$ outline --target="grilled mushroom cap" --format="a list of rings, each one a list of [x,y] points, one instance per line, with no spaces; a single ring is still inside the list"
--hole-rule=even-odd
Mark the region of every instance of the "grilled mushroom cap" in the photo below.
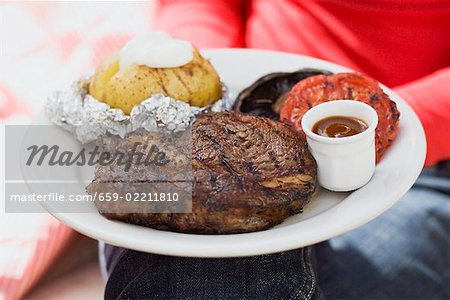
[[[270,118],[275,120],[279,120],[279,112],[286,97],[286,95],[296,83],[308,77],[323,74],[332,74],[331,72],[317,69],[306,68],[293,72],[283,72],[271,73],[260,78],[240,93],[236,99],[233,109],[237,111]]]

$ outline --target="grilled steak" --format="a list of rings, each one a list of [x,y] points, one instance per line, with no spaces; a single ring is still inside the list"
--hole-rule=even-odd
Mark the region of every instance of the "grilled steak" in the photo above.
[[[235,233],[256,231],[266,229],[280,223],[289,216],[300,212],[316,191],[316,163],[307,148],[306,140],[285,124],[265,118],[233,112],[223,112],[202,114],[193,125],[192,168],[193,176],[192,213],[109,213],[103,214],[108,218],[164,230],[183,232],[212,234],[219,233]],[[103,179],[121,178],[116,176],[121,168],[116,166],[106,167],[98,165],[96,171],[96,177],[87,189],[90,194],[101,191],[101,183]],[[142,172],[128,174],[127,180],[133,180],[133,176],[138,177]],[[118,192],[125,192],[126,185],[118,186]],[[101,213],[103,208],[98,206]]]

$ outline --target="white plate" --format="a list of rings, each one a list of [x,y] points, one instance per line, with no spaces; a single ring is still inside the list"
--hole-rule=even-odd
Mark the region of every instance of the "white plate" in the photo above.
[[[108,220],[99,215],[92,204],[92,213],[54,213],[55,217],[72,228],[88,236],[114,245],[147,252],[169,255],[200,257],[232,257],[264,254],[288,250],[321,242],[356,228],[370,221],[388,209],[406,193],[416,180],[422,168],[426,151],[425,137],[420,122],[410,107],[392,91],[384,87],[385,91],[396,102],[401,113],[400,129],[399,136],[378,165],[374,177],[367,185],[351,193],[332,193],[322,189],[302,213],[291,217],[281,224],[271,229],[253,233],[222,235],[202,235],[186,234],[163,231]],[[345,68],[328,62],[304,56],[268,51],[235,49],[205,50],[204,55],[210,58],[222,79],[235,95],[241,90],[254,82],[258,78],[271,72],[292,71],[304,68],[316,68],[337,72],[350,71]]]

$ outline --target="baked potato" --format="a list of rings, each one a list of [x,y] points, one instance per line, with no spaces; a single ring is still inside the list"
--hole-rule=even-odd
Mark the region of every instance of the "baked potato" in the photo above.
[[[125,114],[129,114],[134,106],[153,95],[159,93],[190,104],[194,106],[203,107],[213,103],[222,97],[222,88],[219,76],[208,60],[202,57],[196,48],[194,52],[193,60],[187,64],[180,67],[170,68],[154,68],[143,65],[131,65],[123,69],[119,68],[119,56],[117,52],[112,54],[97,68],[89,86],[89,93],[98,100],[107,104],[113,108],[118,108],[123,110]]]

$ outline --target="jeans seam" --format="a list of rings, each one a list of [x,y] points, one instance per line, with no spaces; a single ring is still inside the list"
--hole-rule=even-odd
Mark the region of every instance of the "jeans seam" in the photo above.
[[[131,286],[132,283],[136,282],[137,277],[138,278],[144,273],[150,269],[150,267],[144,269],[135,276],[122,290],[118,296],[117,299],[121,299],[121,297],[127,290],[129,286]]]
[[[311,288],[307,294],[306,300],[307,299],[311,299],[314,292],[316,286],[316,282],[313,269],[311,263],[308,262],[308,254],[311,252],[310,247],[306,247],[308,248],[303,248],[301,249],[302,263],[302,273],[310,275],[311,283]],[[299,297],[303,289],[307,284],[306,276],[305,276],[297,291],[293,296],[292,299],[300,299]]]
[[[109,270],[108,271],[108,267],[111,267],[111,265],[106,264],[106,269],[108,276],[108,280],[110,276],[119,263],[120,261],[126,253],[127,250],[122,250],[124,251],[121,251],[116,261],[115,262],[114,268],[113,268]],[[123,248],[119,248],[117,249],[121,249]],[[105,252],[104,255],[106,256]]]

